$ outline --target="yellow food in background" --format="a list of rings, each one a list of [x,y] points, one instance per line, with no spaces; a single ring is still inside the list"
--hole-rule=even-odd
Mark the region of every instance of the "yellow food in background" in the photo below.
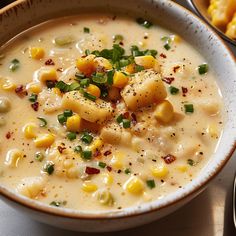
[[[236,40],[236,13],[235,13],[233,18],[231,22],[228,24],[226,34],[228,37]]]

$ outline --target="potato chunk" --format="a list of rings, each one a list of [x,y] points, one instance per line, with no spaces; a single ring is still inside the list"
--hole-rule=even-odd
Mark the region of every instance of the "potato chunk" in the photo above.
[[[159,102],[165,99],[167,95],[167,93],[164,85],[161,79],[161,78],[160,74],[151,70],[146,70],[135,74],[135,76],[131,78],[129,83],[124,89],[121,93],[121,95],[125,101],[126,105],[129,109],[134,111],[138,109],[139,108],[147,106],[153,104],[151,103]]]
[[[113,144],[119,144],[121,142],[122,130],[120,126],[118,124],[112,123],[102,128],[100,137],[104,141],[102,142]]]
[[[71,91],[73,92],[69,92],[64,95],[62,101],[62,105],[64,109],[70,109],[77,113],[80,117],[90,122],[95,122],[101,124],[111,116],[112,112],[112,109],[111,104],[100,99],[96,99],[96,101],[95,102],[90,100],[86,98],[78,91]]]

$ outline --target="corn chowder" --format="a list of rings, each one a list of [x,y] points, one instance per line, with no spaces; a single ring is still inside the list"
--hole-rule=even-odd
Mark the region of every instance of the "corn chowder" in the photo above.
[[[18,36],[1,49],[0,72],[0,183],[5,186],[27,197],[58,207],[64,207],[88,211],[97,210],[119,209],[162,198],[191,182],[207,163],[216,149],[222,130],[222,100],[219,88],[214,79],[214,73],[199,53],[179,36],[141,18],[135,19],[116,16],[99,16],[84,15],[82,16],[60,19],[42,24]]]

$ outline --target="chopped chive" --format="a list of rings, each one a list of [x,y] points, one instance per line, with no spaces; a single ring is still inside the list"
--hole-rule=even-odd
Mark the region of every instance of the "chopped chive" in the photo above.
[[[83,30],[84,32],[85,33],[90,33],[90,29],[86,27],[85,26]]]
[[[38,95],[33,93],[29,96],[29,101],[32,102],[36,102],[38,97]]]
[[[47,123],[46,119],[45,119],[41,117],[37,117],[37,120],[38,118],[41,122],[40,127],[46,127],[47,125]]]
[[[90,94],[86,92],[84,92],[84,97],[90,100],[95,101],[96,101],[97,97],[92,95],[93,94]]]
[[[105,74],[103,73],[99,73],[97,72],[96,74],[92,76],[93,83],[94,82],[98,84],[103,84],[107,82],[107,78]]]
[[[124,118],[122,114],[120,114],[116,119],[116,120],[119,124],[123,121],[123,117]]]
[[[87,78],[83,79],[80,81],[80,86],[84,88],[87,87],[88,87],[89,83],[90,85],[90,80]]]
[[[115,71],[116,70],[109,70],[107,73],[107,83],[110,85],[114,84],[113,83],[113,78]]]
[[[118,34],[118,35],[113,36],[113,40],[114,42],[118,42],[118,43],[122,41],[123,41],[124,37],[122,35]]]
[[[99,162],[98,165],[99,167],[104,168],[106,167],[106,163],[102,162]]]
[[[58,121],[60,124],[64,124],[67,120],[67,117],[64,116],[64,114],[59,114],[57,117]]]
[[[128,168],[126,168],[124,172],[126,173],[124,174],[130,174],[131,172],[132,171]]]
[[[16,71],[20,66],[20,61],[17,59],[13,59],[10,63],[9,68],[12,72]]]
[[[209,68],[208,65],[209,64],[204,63],[206,64],[199,65],[198,70],[199,74],[202,75],[207,73]]]
[[[71,141],[76,139],[76,133],[74,132],[68,132],[67,134],[67,138]]]
[[[79,153],[83,152],[82,151],[82,147],[79,145],[74,148],[74,152]]]
[[[120,67],[124,67],[130,64],[130,61],[127,59],[121,59],[119,62]]]
[[[56,88],[60,89],[61,92],[65,92],[69,91],[69,84],[68,86],[65,82],[61,81],[58,81],[55,85]]]
[[[83,150],[85,151],[82,151],[81,155],[83,159],[87,159],[87,160],[91,159],[92,155],[92,151],[88,150]]]
[[[44,171],[48,173],[50,176],[54,171],[54,163],[50,162],[49,162],[45,164],[44,167]]]
[[[151,56],[156,57],[157,53],[157,50],[155,50],[151,49],[153,50],[148,50],[144,51],[144,55],[153,55]]]
[[[39,162],[43,161],[44,157],[43,153],[40,152],[36,152],[35,155],[35,160],[39,161]]]
[[[63,113],[64,117],[71,117],[73,114],[72,110],[70,110],[66,109],[66,111],[65,109]]]
[[[76,73],[75,75],[76,79],[80,80],[85,78],[85,75],[81,73],[77,72]]]
[[[186,104],[184,105],[185,111],[185,113],[193,113],[194,112],[194,108],[193,104]]]
[[[135,72],[139,72],[145,69],[144,67],[139,65],[135,64]]]
[[[194,160],[190,159],[188,159],[187,162],[187,164],[191,165],[189,166],[194,166],[196,164]]]
[[[170,50],[171,48],[169,44],[165,44],[164,47],[166,50]]]
[[[85,55],[87,56],[91,54],[90,50],[88,49],[85,50]]]
[[[79,90],[80,88],[80,84],[78,82],[74,82],[70,84],[68,90],[69,91]]]
[[[175,95],[179,93],[179,89],[173,86],[170,86],[169,88],[169,92],[173,95]]]
[[[52,201],[50,204],[51,206],[60,207],[61,203],[61,202],[56,201]]]
[[[130,128],[131,125],[131,121],[127,119],[124,119],[122,120],[123,124],[123,128]]]
[[[89,144],[93,141],[93,136],[86,132],[86,133],[83,134],[81,138],[81,139],[84,143]]]
[[[148,29],[149,28],[153,25],[151,22],[146,20],[142,18],[138,18],[136,21],[138,24]]]
[[[155,182],[154,180],[147,180],[146,183],[149,188],[152,189],[156,187]]]

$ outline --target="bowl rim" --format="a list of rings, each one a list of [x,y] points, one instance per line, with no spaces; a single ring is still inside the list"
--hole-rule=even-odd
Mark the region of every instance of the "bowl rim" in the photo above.
[[[53,216],[68,218],[72,219],[89,220],[114,220],[122,218],[129,218],[147,214],[152,213],[171,206],[181,202],[188,198],[188,197],[197,193],[202,189],[207,186],[212,179],[220,172],[229,160],[233,154],[236,149],[236,137],[234,137],[233,143],[230,150],[227,153],[224,158],[222,157],[219,164],[216,168],[211,170],[208,177],[201,181],[201,184],[194,186],[194,188],[189,191],[185,191],[184,196],[179,196],[160,206],[155,205],[155,207],[143,210],[142,211],[138,209],[127,213],[126,208],[118,211],[109,211],[109,214],[101,212],[96,212],[82,213],[78,210],[71,209],[67,208],[57,208],[49,206],[41,202],[36,201],[23,196],[12,191],[0,185],[0,197],[7,200],[12,201],[19,206],[28,208],[28,209]],[[180,11],[187,13],[201,24],[205,26],[225,48],[226,52],[232,60],[236,63],[236,58],[233,53],[228,46],[223,40],[205,21],[201,19],[189,10],[182,6],[177,3],[170,1],[169,5],[170,4]],[[26,3],[30,0],[19,0],[12,3],[1,9],[0,10],[0,16],[5,13],[9,11],[13,8],[24,3]],[[153,0],[154,2],[157,0]],[[112,214],[117,213],[119,214]]]

